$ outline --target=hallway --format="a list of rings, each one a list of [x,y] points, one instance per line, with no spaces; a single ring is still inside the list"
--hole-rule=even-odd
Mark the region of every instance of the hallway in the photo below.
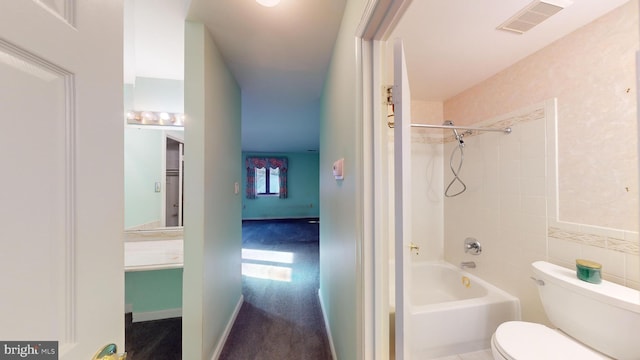
[[[243,288],[244,302],[219,359],[240,359],[244,360],[255,359],[332,359],[318,298],[319,276],[319,223],[305,220],[285,220],[281,221],[243,221],[243,265],[245,274],[252,274],[243,276]]]

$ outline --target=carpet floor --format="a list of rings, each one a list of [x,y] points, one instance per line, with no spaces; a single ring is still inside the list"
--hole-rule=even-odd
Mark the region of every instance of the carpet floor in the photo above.
[[[282,221],[244,221],[242,227],[244,258],[243,293],[244,301],[220,356],[220,360],[323,360],[332,358],[318,297],[319,279],[319,226],[317,222],[302,220]],[[131,324],[129,317],[126,331],[128,358],[132,360],[181,360],[181,318]]]
[[[318,222],[300,221],[244,221],[243,226],[243,250],[256,250],[243,259],[245,269],[251,269],[257,266],[261,270],[252,275],[246,270],[243,278],[243,288],[244,302],[221,354],[220,360],[247,360],[294,359],[323,360],[332,358],[318,297],[319,279],[319,227]],[[272,279],[269,274],[276,274]]]
[[[128,314],[127,324],[125,327],[125,348],[128,360],[180,360],[182,349],[182,318],[175,318],[132,323],[130,318],[131,314]]]

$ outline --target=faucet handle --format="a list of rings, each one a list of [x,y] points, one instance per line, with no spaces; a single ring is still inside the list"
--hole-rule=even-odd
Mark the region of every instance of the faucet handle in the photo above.
[[[465,239],[464,245],[465,253],[470,253],[473,255],[478,255],[482,252],[482,248],[481,245],[477,239],[470,237],[469,237]]]

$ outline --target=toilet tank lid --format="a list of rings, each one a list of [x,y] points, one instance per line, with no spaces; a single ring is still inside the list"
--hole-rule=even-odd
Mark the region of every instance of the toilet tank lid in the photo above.
[[[558,359],[601,360],[608,358],[573,339],[547,327],[540,324],[518,321],[510,321],[501,324],[494,334],[493,344],[498,348],[500,353],[511,359],[525,360]]]
[[[571,270],[545,261],[537,261],[532,264],[535,275],[542,280],[552,282],[569,290],[592,298],[633,312],[640,313],[640,291],[635,290],[621,285],[604,280],[599,284],[593,284],[578,279],[575,270]]]

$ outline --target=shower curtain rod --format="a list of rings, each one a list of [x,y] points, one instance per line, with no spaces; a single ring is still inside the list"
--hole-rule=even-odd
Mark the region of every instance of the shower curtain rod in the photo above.
[[[441,125],[419,124],[411,124],[411,127],[433,128],[442,129],[448,129],[465,130],[478,131],[501,132],[506,134],[510,134],[513,130],[509,127],[503,128],[489,128],[469,127],[461,126]]]

